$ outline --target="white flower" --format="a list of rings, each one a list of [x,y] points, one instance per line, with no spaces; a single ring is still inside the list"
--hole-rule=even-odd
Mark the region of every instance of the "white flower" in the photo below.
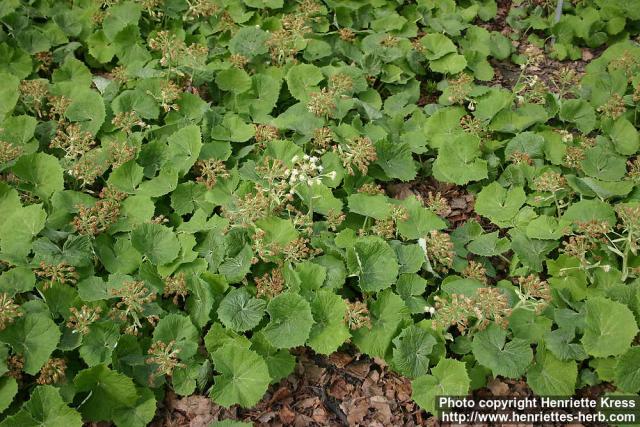
[[[312,186],[314,184],[314,180],[310,178],[307,180],[307,184],[310,186]]]
[[[424,312],[427,313],[429,313],[431,315],[435,314],[435,308],[431,306],[426,305],[424,308]]]
[[[319,159],[315,156],[313,156],[308,159],[312,162],[310,163],[316,163],[318,160]]]
[[[303,159],[305,160],[309,160],[310,157],[308,156],[310,155],[304,154]]]
[[[337,173],[336,171],[332,171],[327,174],[327,175],[329,178],[333,180],[336,179]]]
[[[296,154],[291,160],[291,162],[294,162],[295,163],[299,158]]]
[[[291,184],[295,183],[297,179],[296,176],[292,175],[289,181],[290,183]]]
[[[321,166],[317,166],[317,170],[321,172],[324,170],[324,167],[320,165]]]
[[[320,185],[322,183],[320,178],[316,178],[315,183],[316,185]]]

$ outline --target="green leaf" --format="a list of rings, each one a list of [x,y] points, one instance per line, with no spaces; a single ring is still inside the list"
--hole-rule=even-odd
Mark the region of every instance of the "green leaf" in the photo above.
[[[376,292],[389,287],[395,282],[399,269],[395,253],[388,243],[379,237],[375,236],[359,237],[352,248],[348,248],[347,253],[347,265],[349,272],[359,278],[359,285],[363,292]]]
[[[524,190],[520,187],[515,187],[508,190],[503,187],[497,182],[493,182],[486,186],[478,193],[475,205],[475,210],[478,214],[488,218],[495,224],[501,227],[506,227],[513,226],[513,222],[521,206],[525,203],[526,197]]]
[[[344,322],[344,318],[347,307],[343,299],[339,296],[329,291],[323,290],[319,290],[310,305],[315,323],[311,330],[307,344],[317,353],[328,355],[336,351],[346,340],[350,338],[350,333]]]
[[[47,200],[54,192],[63,190],[64,186],[63,173],[62,168],[55,157],[44,153],[34,153],[29,155],[21,156],[13,167],[14,174],[19,178],[27,182],[29,190],[44,200]]]
[[[470,252],[477,255],[488,256],[496,256],[502,254],[510,249],[510,241],[506,238],[499,238],[497,230],[496,232],[484,234],[474,239],[467,247]]]
[[[576,381],[578,372],[576,361],[561,361],[548,351],[538,355],[536,362],[527,372],[527,383],[537,396],[572,396],[575,392]]]
[[[131,234],[131,240],[133,247],[150,260],[154,264],[159,265],[166,264],[176,259],[180,250],[180,244],[176,236],[170,228],[159,224],[151,223],[146,223],[136,228]]]
[[[45,363],[57,346],[61,335],[59,328],[48,316],[38,313],[32,313],[19,318],[4,330],[0,332],[0,341],[11,345],[15,353],[20,354],[24,356],[24,366],[23,371],[31,375],[35,375]]]
[[[617,222],[614,209],[607,203],[596,199],[592,200],[584,199],[569,206],[562,217],[562,219],[571,223],[595,221],[605,221],[612,226]]]
[[[430,359],[429,357],[433,349],[437,342],[433,335],[418,326],[413,325],[403,330],[393,341],[394,346],[392,363],[394,368],[401,374],[410,378],[415,378],[421,375],[425,375],[428,371]]]
[[[626,172],[626,158],[616,155],[610,148],[603,146],[596,146],[585,151],[585,157],[581,164],[583,171],[589,176],[606,181],[616,181],[622,178]]]
[[[423,409],[435,415],[436,409],[436,396],[467,396],[471,382],[466,369],[465,362],[444,358],[432,369],[431,375],[427,375],[421,376],[412,381],[412,399]]]
[[[117,35],[128,26],[131,25],[136,26],[141,16],[141,6],[134,2],[124,2],[120,4],[116,4],[112,7],[109,8],[109,12],[105,18],[102,25],[105,33],[110,40],[114,41]]]
[[[285,79],[286,80],[289,91],[293,97],[301,101],[308,101],[310,92],[319,91],[317,84],[323,80],[324,76],[319,68],[310,64],[299,64],[291,67],[288,72]]]
[[[262,299],[253,298],[245,288],[237,288],[230,291],[220,303],[217,312],[219,318],[223,325],[237,332],[241,332],[251,330],[260,322],[264,315],[266,303]]]
[[[384,195],[379,194],[373,195],[362,193],[356,193],[349,195],[347,199],[350,212],[380,220],[388,218],[391,214],[392,206],[389,202],[389,199]]]
[[[273,298],[266,307],[270,317],[270,322],[261,330],[268,342],[276,348],[288,348],[303,345],[309,336],[312,326],[314,322],[310,305],[304,298],[297,294],[290,292],[285,292]]]
[[[640,136],[632,123],[624,117],[622,117],[616,120],[609,132],[612,141],[615,149],[617,152],[623,155],[632,155],[636,153],[640,146]]]
[[[156,414],[157,406],[156,398],[153,392],[147,388],[141,389],[139,397],[131,407],[122,407],[115,409],[113,416],[113,420],[118,427],[144,427],[149,425]]]
[[[596,122],[596,116],[594,108],[587,101],[579,99],[570,99],[562,102],[562,104],[559,115],[561,120],[571,122],[576,124],[576,126],[582,133],[587,134],[594,129]]]
[[[262,357],[253,351],[233,343],[224,345],[212,355],[215,368],[219,375],[214,376],[215,383],[210,395],[215,402],[225,407],[237,404],[246,407],[250,407],[256,404],[264,395],[271,380],[267,365]]]
[[[202,146],[201,136],[199,127],[195,125],[191,125],[183,128],[172,134],[167,140],[168,148],[168,160],[173,168],[177,169],[180,175],[186,174],[196,162],[200,153]]]
[[[230,68],[220,71],[217,75],[215,81],[218,86],[221,90],[233,92],[235,94],[239,94],[248,91],[252,85],[251,77],[244,70],[236,68]]]
[[[408,215],[408,219],[402,219],[397,222],[398,232],[406,239],[413,240],[426,236],[431,230],[441,230],[447,227],[446,223],[432,211],[424,207],[422,203],[413,195],[401,201],[394,202],[406,208]]]
[[[585,302],[585,330],[581,341],[588,354],[597,357],[603,357],[621,355],[627,351],[638,331],[638,327],[633,314],[626,305],[601,297],[592,297]]]
[[[401,297],[389,290],[380,293],[375,301],[369,305],[370,316],[372,325],[370,329],[365,326],[353,332],[353,341],[357,346],[360,351],[370,356],[377,356],[385,359],[391,355],[391,344],[394,337],[396,337],[402,328],[408,325],[411,320],[408,308],[405,305]]]
[[[465,69],[467,65],[467,61],[465,56],[455,53],[450,53],[443,57],[429,62],[429,67],[435,72],[446,74],[455,74],[459,73]]]
[[[262,356],[267,364],[271,378],[271,383],[274,384],[287,377],[294,371],[296,364],[296,357],[291,354],[287,349],[277,349],[268,342],[261,331],[260,331],[253,335],[251,342],[251,349],[255,351],[261,356]]]
[[[211,133],[211,137],[218,140],[236,142],[243,142],[247,141],[255,135],[255,127],[247,123],[239,116],[233,113],[229,113],[224,116],[221,124],[214,126]]]
[[[229,49],[231,53],[244,56],[250,59],[258,55],[264,54],[268,51],[268,47],[266,43],[269,37],[268,33],[261,29],[254,26],[247,26],[239,29],[234,35],[229,42]]]
[[[104,365],[98,365],[91,368],[80,371],[73,380],[77,393],[87,393],[86,397],[80,409],[83,419],[93,421],[107,421],[113,419],[115,413],[122,408],[128,408],[135,404],[139,398],[132,379],[122,374],[112,370]]]
[[[454,183],[460,185],[465,184],[471,181],[477,181],[487,177],[487,162],[479,157],[481,153],[480,148],[480,138],[474,135],[468,134],[464,134],[457,137],[448,143],[441,146],[433,166],[433,171],[434,177],[440,181]]]
[[[38,426],[57,427],[81,427],[83,423],[80,415],[75,409],[69,408],[60,395],[57,388],[47,385],[36,387],[31,393],[31,397],[16,414],[5,419],[0,425],[3,427],[34,427]]]
[[[0,122],[4,119],[6,115],[12,111],[16,104],[19,98],[19,89],[20,79],[13,75],[5,72],[0,72],[0,79],[3,83],[0,89]]]
[[[2,414],[11,404],[14,398],[18,391],[18,385],[16,379],[12,377],[8,376],[0,377],[0,414]]]
[[[83,89],[79,90],[75,90],[71,98],[72,102],[65,111],[64,115],[69,121],[79,123],[82,129],[89,132],[93,135],[96,135],[104,122],[105,116],[105,107],[103,99],[96,91],[89,89]]]
[[[449,54],[457,51],[456,45],[445,35],[438,33],[433,33],[425,35],[420,41],[426,50],[424,54],[427,59],[431,61],[441,58]]]
[[[187,360],[196,354],[198,349],[199,334],[189,317],[175,313],[167,315],[160,320],[153,331],[153,340],[162,342],[167,344],[175,340],[175,348],[179,350],[178,357],[182,360]]]
[[[507,332],[495,324],[491,324],[488,328],[475,334],[472,343],[472,351],[478,363],[492,370],[494,375],[500,375],[510,378],[518,378],[524,374],[533,359],[533,354],[529,342],[518,338],[506,342]]]
[[[90,328],[90,333],[83,337],[83,341],[79,351],[81,357],[89,367],[101,364],[110,364],[112,353],[116,346],[120,337],[119,326],[113,322],[108,321],[106,322],[94,323]]]
[[[415,178],[417,174],[417,170],[416,163],[413,159],[411,148],[407,143],[399,143],[386,139],[377,143],[376,147],[378,155],[378,160],[374,163],[380,166],[388,177],[392,179],[398,179],[402,181],[409,181]]]
[[[623,391],[629,393],[638,393],[640,390],[640,347],[635,346],[631,348],[618,359],[615,369],[614,380],[617,387]]]
[[[36,281],[35,275],[31,269],[23,267],[15,267],[0,274],[0,292],[6,293],[12,297],[16,294],[30,291],[34,288]]]

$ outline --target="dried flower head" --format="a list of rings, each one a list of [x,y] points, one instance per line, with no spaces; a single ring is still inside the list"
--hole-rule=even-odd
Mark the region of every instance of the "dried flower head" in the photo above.
[[[500,289],[491,287],[478,288],[473,296],[469,297],[453,293],[449,298],[435,297],[435,314],[432,321],[432,327],[439,329],[446,329],[455,325],[461,334],[465,334],[469,329],[478,330],[484,330],[492,321],[503,328],[508,326],[508,318],[511,314],[508,299]]]
[[[335,93],[327,88],[321,89],[323,90],[310,93],[310,98],[307,104],[307,109],[316,116],[323,117],[330,117],[336,108]]]
[[[461,73],[455,78],[448,80],[447,95],[448,93],[448,102],[452,104],[461,104],[468,100],[470,94],[473,89],[473,84],[474,80],[471,75],[463,72]]]
[[[172,296],[174,296],[172,300],[173,304],[178,305],[180,301],[184,302],[189,293],[187,285],[186,275],[182,272],[175,275],[167,277],[164,282],[165,284],[163,292],[163,296],[166,298]]]
[[[381,185],[377,184],[374,182],[369,182],[360,186],[357,190],[358,193],[366,194],[371,195],[384,195],[385,193],[384,189]]]
[[[329,80],[329,86],[331,91],[336,94],[343,94],[349,92],[353,89],[353,80],[351,76],[347,74],[343,73],[338,73],[331,76]]]
[[[100,149],[93,149],[86,153],[71,166],[67,171],[69,175],[81,182],[83,186],[91,185],[101,176],[106,172],[110,165],[105,159],[104,152]]]
[[[368,308],[366,303],[361,301],[349,302],[351,301],[346,301],[347,309],[345,313],[344,322],[350,330],[356,330],[363,327],[371,328],[372,324]]]
[[[147,288],[143,281],[125,281],[120,288],[115,289],[111,289],[111,296],[121,299],[115,305],[110,314],[111,317],[126,323],[125,333],[133,335],[137,335],[139,330],[142,326],[141,319],[144,318],[145,305],[149,304],[156,300],[156,295]],[[152,316],[145,316],[148,322],[153,324],[155,320]]]
[[[534,185],[537,191],[546,192],[556,193],[566,188],[567,184],[565,177],[561,174],[557,172],[553,171],[548,171],[537,177],[534,181]]]
[[[580,170],[582,167],[581,163],[586,157],[585,152],[583,148],[578,146],[571,146],[567,147],[563,162],[566,167],[572,168]]]
[[[42,385],[49,384],[56,384],[62,382],[65,378],[65,374],[67,366],[65,360],[61,358],[50,358],[44,365],[40,370],[38,378],[37,383]]]
[[[24,104],[33,111],[35,112],[38,117],[43,117],[43,110],[42,108],[46,98],[49,94],[47,81],[43,79],[35,79],[33,80],[25,80],[21,81],[19,88],[21,99]]]
[[[197,174],[196,181],[205,185],[208,189],[212,189],[216,184],[219,178],[228,178],[230,175],[226,168],[225,164],[222,160],[210,158],[212,159],[201,160],[197,161],[195,167]]]
[[[626,111],[626,107],[625,102],[622,96],[615,92],[604,104],[597,108],[597,111],[603,114],[604,117],[609,118],[614,120],[618,118],[623,115]]]
[[[321,250],[317,249],[314,249],[309,246],[309,239],[303,237],[299,237],[286,244],[282,249],[282,253],[286,261],[289,261],[294,263],[298,263],[316,254]]]
[[[462,277],[474,279],[486,284],[488,283],[487,275],[487,271],[485,267],[480,263],[474,260],[470,260],[465,268],[462,273]]]
[[[346,219],[346,215],[342,211],[338,211],[332,208],[327,214],[326,219],[328,225],[328,229],[335,232],[342,222]]]
[[[24,367],[24,356],[20,354],[12,355],[7,359],[7,366],[9,370],[6,375],[13,378],[17,380],[22,380],[22,374]]]
[[[39,267],[35,271],[36,276],[45,280],[43,286],[44,290],[56,284],[65,284],[76,285],[79,276],[75,268],[65,262],[62,262],[58,264],[48,264],[41,260]]]
[[[132,131],[135,126],[139,127],[143,129],[149,127],[140,117],[137,112],[133,111],[126,111],[124,112],[120,112],[115,114],[114,118],[112,119],[112,123],[116,128],[121,130],[127,134],[131,134]]]
[[[367,137],[357,137],[347,142],[349,143],[337,145],[336,150],[342,161],[345,168],[350,175],[355,175],[354,168],[358,169],[363,175],[367,174],[369,164],[377,160],[378,156],[373,142]]]
[[[509,159],[511,161],[515,164],[520,165],[518,164],[533,165],[533,161],[529,154],[524,152],[519,151],[515,151],[510,154]]]
[[[76,159],[88,152],[95,143],[91,133],[82,129],[78,123],[66,123],[63,128],[57,130],[56,135],[50,143],[50,148],[62,149],[65,153],[65,157],[72,159]]]
[[[438,215],[445,217],[449,215],[452,211],[451,207],[447,199],[442,196],[440,192],[435,193],[435,194],[429,191],[425,203],[426,207],[430,210]]]
[[[19,305],[15,303],[13,299],[6,293],[2,292],[0,295],[0,331],[5,329],[8,325],[14,322],[14,320],[23,315]]]
[[[328,127],[315,128],[312,140],[312,144],[315,149],[322,153],[330,146],[334,138],[332,130]]]
[[[355,39],[356,34],[355,33],[351,28],[348,28],[344,27],[346,28],[341,28],[338,30],[338,34],[341,40],[346,41],[344,42],[352,43]]]
[[[100,319],[100,314],[103,310],[99,307],[94,308],[84,305],[79,310],[73,306],[69,308],[71,315],[68,319],[67,323],[67,327],[71,329],[76,333],[79,333],[85,335],[89,333],[90,327],[93,323]]]
[[[108,193],[102,193],[102,199],[97,201],[93,206],[80,205],[76,206],[78,212],[73,221],[73,226],[79,234],[95,236],[105,231],[118,220],[120,214],[122,197],[123,193],[116,193],[112,194]]]
[[[187,0],[189,7],[184,17],[188,20],[194,20],[200,18],[205,18],[210,17],[218,13],[221,7],[219,6],[211,0]]]
[[[284,289],[285,283],[282,270],[280,267],[272,269],[269,273],[264,274],[260,277],[255,278],[255,282],[257,290],[256,294],[259,298],[264,297],[270,299],[280,294]]]
[[[71,100],[64,96],[50,96],[47,98],[49,107],[49,118],[53,120],[60,122],[64,121],[64,115],[67,109],[71,104]]]
[[[168,344],[161,341],[153,342],[148,351],[149,357],[145,360],[147,364],[157,365],[156,369],[149,380],[152,385],[155,377],[164,376],[162,375],[172,376],[174,369],[187,366],[179,361],[179,357],[180,349],[176,348],[176,342],[171,340]]]
[[[636,156],[633,160],[629,160],[627,163],[628,169],[627,175],[628,179],[629,179],[637,184],[640,183],[640,156]]]
[[[586,236],[582,235],[575,236],[570,236],[568,240],[563,242],[563,246],[559,251],[568,255],[576,258],[580,260],[583,265],[588,264],[586,257],[591,251],[595,249],[597,245],[590,239]]]
[[[240,54],[233,54],[229,56],[229,61],[235,68],[242,69],[248,64],[249,60],[248,58]]]
[[[255,138],[256,142],[261,143],[275,140],[279,139],[279,130],[275,126],[263,124],[254,124],[255,132]]]
[[[521,302],[520,306],[532,309],[539,313],[552,301],[551,289],[547,282],[532,274],[525,277],[518,277],[517,282],[520,290],[519,295]]]
[[[51,70],[51,66],[53,63],[53,53],[49,51],[42,51],[41,52],[37,52],[34,56],[37,62],[38,62],[37,71],[42,71],[47,73]]]
[[[454,245],[449,234],[435,230],[432,230],[425,238],[428,256],[431,261],[442,266],[445,270],[452,265],[455,254],[453,250]]]
[[[22,147],[13,145],[13,144],[0,140],[0,164],[7,163],[15,160],[22,155],[24,151]]]

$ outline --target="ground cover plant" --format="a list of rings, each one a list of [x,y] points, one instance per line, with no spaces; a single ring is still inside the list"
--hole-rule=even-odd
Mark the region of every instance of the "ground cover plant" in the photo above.
[[[560,21],[554,19],[555,2],[530,0],[505,4],[491,0],[345,1],[221,0],[1,0],[0,9],[0,395],[1,426],[75,426],[102,420],[123,427],[149,425],[166,393],[206,395],[221,406],[254,406],[269,388],[293,372],[297,360],[290,350],[303,347],[324,356],[350,345],[411,380],[413,401],[432,414],[436,394],[463,395],[485,386],[491,377],[524,379],[536,395],[572,395],[580,388],[606,383],[610,393],[634,394],[640,392],[640,253],[640,138],[637,130],[640,95],[640,9],[627,0],[566,0]]]

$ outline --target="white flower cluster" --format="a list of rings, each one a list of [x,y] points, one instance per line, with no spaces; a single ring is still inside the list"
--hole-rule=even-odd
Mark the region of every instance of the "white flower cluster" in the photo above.
[[[288,179],[289,185],[293,188],[289,191],[293,194],[294,190],[293,187],[301,183],[305,183],[310,186],[321,184],[321,178],[325,176],[335,180],[337,173],[333,171],[323,175],[324,167],[319,164],[320,159],[318,157],[305,154],[302,158],[296,155],[291,159],[294,164],[294,168],[285,170],[285,175]]]

